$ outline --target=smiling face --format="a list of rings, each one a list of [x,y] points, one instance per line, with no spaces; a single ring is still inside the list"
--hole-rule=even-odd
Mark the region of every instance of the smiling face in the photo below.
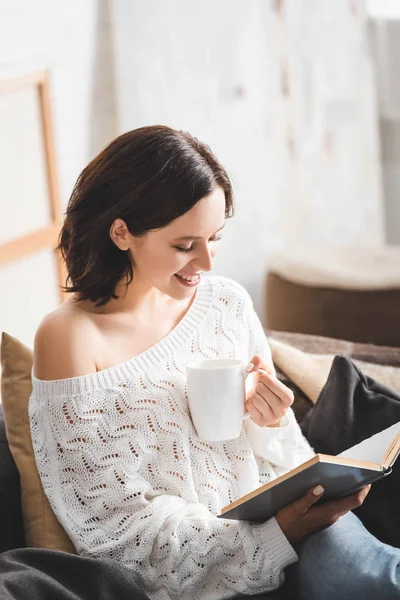
[[[113,222],[110,233],[112,239],[121,250],[130,250],[134,260],[134,281],[140,282],[143,287],[148,289],[154,287],[175,299],[180,300],[191,296],[199,283],[202,273],[211,270],[213,260],[225,221],[225,195],[221,188],[217,187],[207,196],[201,199],[193,208],[164,227],[158,230],[148,232],[145,236],[138,238],[129,233],[124,222],[120,218]]]

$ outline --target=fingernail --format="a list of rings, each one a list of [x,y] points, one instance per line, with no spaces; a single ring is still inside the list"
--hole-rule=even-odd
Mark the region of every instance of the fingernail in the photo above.
[[[254,367],[254,364],[250,362],[245,368],[244,370],[248,373],[251,372]]]
[[[320,485],[317,485],[313,490],[313,494],[317,496],[323,493],[324,492],[324,488]]]

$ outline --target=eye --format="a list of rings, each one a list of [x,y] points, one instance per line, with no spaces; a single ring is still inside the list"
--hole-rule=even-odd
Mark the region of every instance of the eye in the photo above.
[[[189,252],[193,250],[194,246],[193,245],[187,248],[186,248],[178,246],[174,246],[175,250],[176,249],[180,252]],[[221,240],[222,238],[221,234],[209,239],[210,242],[217,242]]]
[[[194,249],[192,248],[194,247],[186,248],[181,247],[177,246],[174,246],[178,251],[183,252],[189,252]]]

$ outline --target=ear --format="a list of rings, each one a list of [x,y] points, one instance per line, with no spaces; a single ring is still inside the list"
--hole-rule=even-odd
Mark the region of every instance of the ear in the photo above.
[[[131,237],[132,237],[124,220],[117,218],[112,224],[110,230],[110,235],[111,239],[121,251],[125,251],[129,250],[131,243]]]

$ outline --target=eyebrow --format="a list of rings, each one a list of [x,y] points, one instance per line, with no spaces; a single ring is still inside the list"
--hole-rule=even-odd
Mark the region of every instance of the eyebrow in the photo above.
[[[185,241],[202,239],[201,236],[196,236],[186,235],[188,236],[184,236],[177,238],[175,238],[174,241]],[[225,223],[222,227],[213,234],[214,235],[220,231],[225,227]]]

